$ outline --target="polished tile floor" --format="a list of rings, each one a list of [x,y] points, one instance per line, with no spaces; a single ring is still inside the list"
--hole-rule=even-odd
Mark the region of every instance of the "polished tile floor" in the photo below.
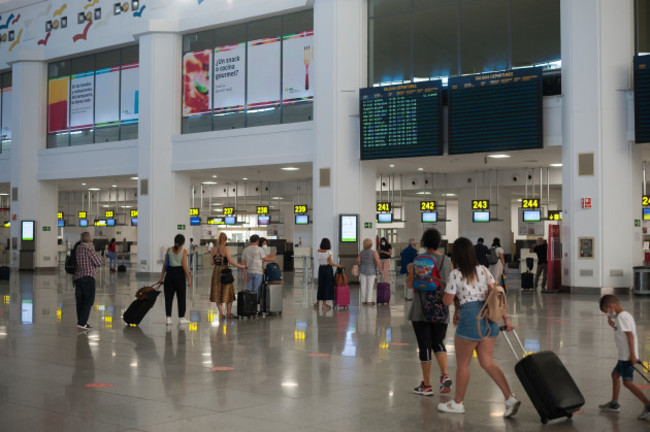
[[[103,269],[98,276],[96,305],[91,314],[92,332],[76,330],[74,293],[69,275],[13,273],[10,282],[0,281],[0,431],[283,431],[565,431],[650,431],[650,421],[635,420],[643,406],[623,388],[620,414],[599,414],[597,405],[608,400],[611,392],[610,372],[616,361],[613,335],[597,305],[598,296],[545,295],[510,289],[509,298],[515,323],[528,351],[552,349],[559,354],[588,400],[582,412],[569,419],[543,426],[514,373],[515,358],[500,335],[494,354],[523,403],[515,419],[503,420],[502,396],[474,359],[464,415],[439,414],[435,407],[446,396],[421,397],[410,392],[421,381],[415,338],[409,321],[404,318],[411,303],[403,301],[400,283],[389,307],[358,307],[358,285],[352,285],[353,304],[348,311],[315,312],[311,307],[315,296],[315,288],[287,272],[283,286],[284,310],[282,316],[219,322],[215,306],[208,302],[210,270],[199,271],[188,297],[188,325],[180,325],[165,326],[162,296],[139,327],[126,327],[120,318],[137,288],[149,281],[136,278],[132,271],[115,275]],[[650,300],[624,296],[624,307],[632,311],[637,321],[643,359],[650,360]],[[452,376],[454,371],[453,331],[450,327],[447,340]]]

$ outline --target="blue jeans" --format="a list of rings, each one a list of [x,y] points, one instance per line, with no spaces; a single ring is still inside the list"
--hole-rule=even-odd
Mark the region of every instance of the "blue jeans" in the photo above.
[[[89,276],[85,276],[74,281],[75,290],[76,308],[78,320],[77,324],[82,326],[87,324],[90,312],[95,300],[95,278]]]
[[[256,292],[257,296],[258,303],[259,303],[260,297],[260,288],[262,284],[263,280],[263,274],[249,273],[248,272],[249,280],[247,283],[247,290]]]
[[[480,321],[481,333],[479,333],[477,322],[477,317],[484,303],[481,301],[472,301],[461,305],[459,313],[459,322],[456,329],[456,336],[474,341],[480,341],[484,337],[496,338],[499,332],[499,323],[496,323],[489,321],[489,325],[483,320]]]
[[[114,252],[110,252],[109,250],[108,254],[109,262],[109,268],[115,268],[116,266],[116,253]]]

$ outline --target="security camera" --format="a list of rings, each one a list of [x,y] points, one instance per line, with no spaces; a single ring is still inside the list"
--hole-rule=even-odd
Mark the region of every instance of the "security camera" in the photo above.
[[[467,183],[472,183],[472,178],[470,177],[468,178],[467,179]]]
[[[528,176],[528,180],[532,180],[532,175],[529,174]]]
[[[512,178],[513,182],[517,182],[518,181],[518,177],[517,176],[513,176]]]
[[[416,181],[415,180],[411,180],[413,181],[411,182],[414,187],[416,185]]]

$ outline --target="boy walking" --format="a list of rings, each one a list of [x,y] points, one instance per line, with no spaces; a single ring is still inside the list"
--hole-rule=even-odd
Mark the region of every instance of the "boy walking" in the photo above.
[[[634,365],[638,363],[638,340],[634,318],[630,313],[624,310],[616,296],[612,295],[605,295],[600,300],[600,310],[607,314],[609,325],[614,328],[615,340],[618,351],[618,361],[611,375],[613,384],[612,401],[598,406],[601,411],[612,412],[620,412],[620,406],[618,402],[621,387],[619,378],[623,378],[623,385],[635,395],[638,399],[642,401],[645,407],[643,411],[637,418],[644,421],[650,414],[650,401],[637,386],[633,383]]]

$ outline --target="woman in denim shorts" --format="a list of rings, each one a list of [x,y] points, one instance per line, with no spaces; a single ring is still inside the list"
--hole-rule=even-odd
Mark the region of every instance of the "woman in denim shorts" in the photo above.
[[[472,242],[468,239],[461,237],[455,241],[453,246],[452,261],[454,268],[449,277],[443,298],[443,304],[448,305],[455,303],[456,309],[453,322],[457,325],[455,340],[455,347],[457,367],[456,374],[456,393],[454,399],[438,405],[438,411],[453,413],[465,413],[463,402],[469,379],[469,366],[474,350],[476,350],[480,365],[488,374],[501,390],[505,398],[505,406],[504,417],[510,417],[517,413],[520,403],[511,392],[507,381],[501,369],[494,363],[493,356],[494,344],[499,331],[499,323],[491,322],[482,322],[479,334],[477,317],[486,300],[489,290],[494,283],[494,279],[486,268],[478,264]],[[507,316],[503,316],[508,331],[512,330],[512,326]]]

